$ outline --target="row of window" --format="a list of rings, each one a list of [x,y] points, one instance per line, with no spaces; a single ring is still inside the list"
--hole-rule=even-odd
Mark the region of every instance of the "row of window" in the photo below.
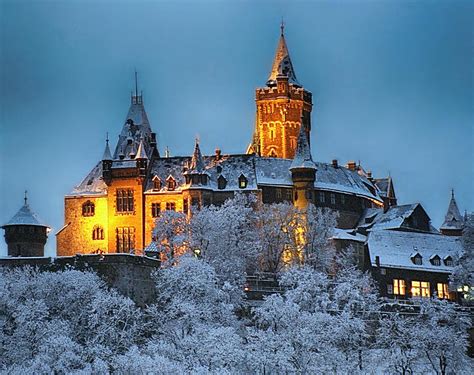
[[[417,253],[411,256],[411,259],[414,265],[423,265],[423,258],[421,254],[417,252]],[[429,259],[430,263],[435,266],[441,266],[442,262],[441,257],[436,254]],[[453,265],[453,260],[451,256],[446,256],[443,260],[444,265],[450,267],[454,266]]]
[[[320,191],[319,194],[319,202],[322,203],[326,203],[326,194],[324,191]],[[330,199],[330,204],[335,205],[336,203],[336,194],[331,192],[329,197]],[[346,198],[344,194],[339,194],[340,199],[340,203],[344,205],[346,202]]]
[[[193,176],[186,176],[186,183],[203,184],[207,184],[207,175],[197,175]],[[171,176],[169,176],[166,181],[166,189],[169,191],[174,191],[177,186],[176,180]],[[227,184],[227,179],[223,175],[219,175],[217,179],[218,189],[222,190],[226,188]],[[245,189],[248,185],[248,180],[245,175],[241,174],[238,179],[238,185],[240,189]],[[163,187],[160,179],[158,176],[154,176],[152,180],[153,182],[153,190],[159,190]]]
[[[431,297],[431,293],[430,282],[424,281],[418,281],[414,280],[410,282],[411,286],[409,293],[412,297]],[[407,283],[404,279],[393,279],[393,284],[387,285],[387,293],[398,296],[408,296]],[[446,299],[450,299],[449,286],[445,283],[437,283],[436,287],[436,291],[438,298]]]

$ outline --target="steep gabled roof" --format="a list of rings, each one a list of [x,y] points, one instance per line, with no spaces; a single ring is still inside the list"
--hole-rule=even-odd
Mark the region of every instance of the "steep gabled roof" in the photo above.
[[[197,139],[196,138],[194,151],[191,159],[191,163],[189,169],[190,172],[196,172],[201,173],[203,172],[205,167],[201,151],[200,150],[199,143]]]
[[[274,59],[271,71],[267,81],[267,86],[272,86],[276,85],[276,79],[278,75],[283,75],[288,77],[289,83],[301,86],[297,80],[296,76],[291,60],[284,36],[284,29],[282,24],[281,33]]]
[[[461,215],[454,196],[454,191],[452,191],[452,195],[444,221],[440,228],[444,230],[451,230],[455,229],[456,230],[463,229],[463,219]]]
[[[311,152],[308,140],[307,132],[305,130],[305,125],[301,124],[297,142],[297,146],[294,158],[290,166],[290,170],[303,168],[316,170],[316,165],[312,159]]]
[[[113,160],[112,157],[111,152],[109,146],[109,141],[107,138],[106,143],[106,145],[102,159],[104,161],[109,161]]]
[[[148,159],[147,152],[146,154],[145,147],[142,139],[141,141],[140,139],[140,143],[136,154],[135,159]]]

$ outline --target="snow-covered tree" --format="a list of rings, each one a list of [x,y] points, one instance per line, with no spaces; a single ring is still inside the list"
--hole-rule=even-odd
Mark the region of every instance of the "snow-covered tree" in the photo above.
[[[461,239],[463,250],[461,254],[456,257],[455,262],[456,263],[451,276],[451,280],[456,288],[462,290],[463,296],[470,301],[474,300],[474,214],[472,213],[467,216]]]
[[[153,231],[153,237],[162,256],[161,257],[163,261],[172,263],[175,259],[189,250],[188,244],[189,236],[189,227],[185,213],[167,210],[160,214],[155,223],[155,227]]]

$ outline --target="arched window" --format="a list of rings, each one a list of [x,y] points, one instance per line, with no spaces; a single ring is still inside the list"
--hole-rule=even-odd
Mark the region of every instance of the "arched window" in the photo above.
[[[246,177],[242,174],[241,174],[238,181],[239,183],[239,188],[242,189],[246,188],[248,184],[248,181]]]
[[[82,206],[82,216],[94,216],[95,212],[95,204],[90,201],[86,201]]]
[[[270,154],[269,152],[269,157],[277,157],[277,155],[275,151],[275,149],[271,149]]]
[[[218,184],[218,189],[222,190],[226,188],[227,182],[227,180],[221,175],[220,175],[217,180]]]
[[[103,228],[99,225],[95,225],[92,232],[92,239],[95,240],[103,240],[104,238],[104,232]]]

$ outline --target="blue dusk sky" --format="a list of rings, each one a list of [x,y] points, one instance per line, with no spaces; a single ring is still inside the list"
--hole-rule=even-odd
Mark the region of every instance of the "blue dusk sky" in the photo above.
[[[473,27],[474,1],[271,1],[4,1],[0,1],[0,112],[0,224],[8,221],[23,204],[23,190],[28,189],[30,206],[54,229],[47,243],[47,254],[55,252],[55,234],[63,225],[64,195],[80,182],[102,156],[107,131],[114,146],[128,109],[135,67],[139,73],[139,87],[144,93],[145,106],[161,152],[168,146],[172,155],[190,155],[195,137],[199,136],[203,153],[210,154],[219,146],[224,153],[244,153],[252,135],[255,114],[254,89],[265,85],[277,44],[282,15],[286,24],[286,38],[298,80],[313,94],[313,130],[311,135],[313,159],[327,163],[336,157],[343,165],[349,160],[359,161],[377,177],[392,175],[400,204],[421,202],[437,228],[442,223],[453,187],[461,212],[474,210],[473,97]],[[1,241],[0,254],[6,254],[6,245]]]

